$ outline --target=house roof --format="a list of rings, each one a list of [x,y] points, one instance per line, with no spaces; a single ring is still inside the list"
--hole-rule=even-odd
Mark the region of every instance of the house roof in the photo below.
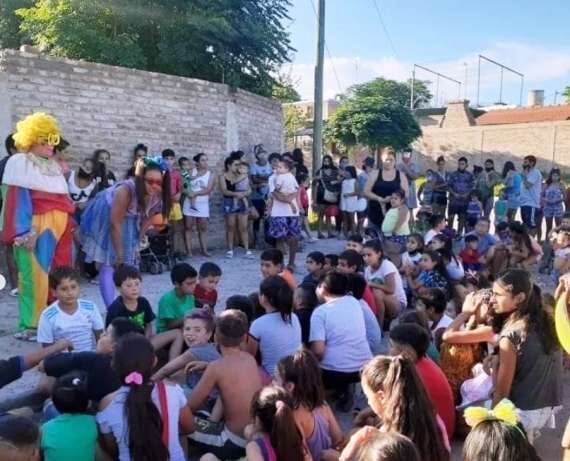
[[[556,105],[558,106],[534,107],[528,107],[512,109],[500,109],[488,111],[476,118],[476,125],[520,124],[524,123],[547,122],[570,120],[570,105]]]

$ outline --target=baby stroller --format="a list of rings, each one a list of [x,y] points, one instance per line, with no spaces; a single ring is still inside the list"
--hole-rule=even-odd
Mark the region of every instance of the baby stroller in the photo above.
[[[160,230],[150,229],[146,235],[148,243],[145,247],[140,250],[140,271],[145,273],[156,274],[160,274],[166,271],[170,271],[174,266],[176,262],[172,252],[172,244],[171,246],[169,227]]]

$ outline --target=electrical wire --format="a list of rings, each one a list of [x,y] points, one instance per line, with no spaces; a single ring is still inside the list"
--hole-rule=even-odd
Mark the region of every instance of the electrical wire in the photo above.
[[[397,52],[391,37],[386,26],[382,17],[382,16],[377,0],[372,0],[372,1],[374,5],[381,25],[388,40],[393,53],[396,58],[400,59],[398,52]]]

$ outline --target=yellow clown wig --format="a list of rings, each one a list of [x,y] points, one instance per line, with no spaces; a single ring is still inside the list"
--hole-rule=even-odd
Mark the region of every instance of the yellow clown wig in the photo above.
[[[28,152],[32,146],[41,142],[47,143],[51,146],[57,146],[60,141],[60,131],[58,123],[55,118],[44,113],[38,112],[28,116],[16,124],[16,132],[13,136],[17,149],[21,152]]]

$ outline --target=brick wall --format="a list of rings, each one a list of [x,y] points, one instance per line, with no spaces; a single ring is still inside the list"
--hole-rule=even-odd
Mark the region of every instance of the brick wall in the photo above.
[[[414,144],[414,148],[428,160],[433,160],[440,155],[455,158],[463,155],[470,159],[470,163],[481,165],[485,157],[494,158],[496,164],[501,165],[508,160],[514,161],[515,165],[520,166],[525,155],[535,155],[538,160],[538,166],[543,170],[548,170],[555,165],[570,173],[570,120],[561,122],[551,122],[505,125],[485,126],[475,126],[459,129],[449,129],[433,127],[422,127],[423,136]]]
[[[12,131],[16,122],[34,111],[45,111],[55,116],[61,124],[63,135],[70,143],[75,162],[90,156],[95,149],[104,148],[110,150],[112,170],[120,177],[130,167],[133,147],[141,142],[149,146],[150,152],[158,152],[167,147],[173,148],[179,155],[192,156],[199,152],[206,152],[213,171],[220,172],[226,153],[239,148],[247,152],[256,144],[263,143],[268,151],[280,151],[282,147],[282,116],[281,103],[239,90],[233,91],[225,85],[198,80],[86,62],[52,58],[34,53],[3,49],[0,53],[0,136],[2,140]],[[212,244],[223,245],[224,229],[219,209],[220,197],[217,191],[213,198],[209,237]]]

